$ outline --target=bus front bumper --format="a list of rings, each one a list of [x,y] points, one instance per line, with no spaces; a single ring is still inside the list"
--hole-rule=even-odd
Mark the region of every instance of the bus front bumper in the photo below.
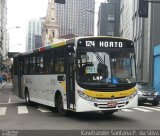
[[[98,111],[114,110],[126,109],[133,108],[137,107],[138,103],[138,97],[137,95],[135,96],[131,99],[129,99],[129,100],[125,98],[121,99],[111,100],[102,100],[92,101],[88,101],[80,97],[77,99],[76,108],[76,112],[83,112]]]

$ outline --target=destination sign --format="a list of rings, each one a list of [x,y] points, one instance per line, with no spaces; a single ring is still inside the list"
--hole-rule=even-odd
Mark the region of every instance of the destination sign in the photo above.
[[[78,47],[90,47],[94,48],[92,47],[103,48],[134,48],[134,46],[132,45],[134,45],[132,41],[123,39],[119,39],[113,38],[115,39],[111,38],[113,39],[109,38],[110,39],[104,38],[94,38],[96,39],[92,38],[90,39],[84,38],[86,39],[80,39],[78,42]]]
[[[98,42],[97,42],[99,47],[108,47],[113,48],[111,47],[115,48],[113,47],[122,48],[123,46],[123,42],[119,42],[109,41],[100,41]],[[96,46],[96,42],[94,41],[86,41],[85,45],[86,44],[85,46],[89,47],[93,46],[94,48]]]

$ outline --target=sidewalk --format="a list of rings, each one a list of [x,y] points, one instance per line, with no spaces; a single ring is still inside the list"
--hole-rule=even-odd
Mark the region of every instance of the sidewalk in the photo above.
[[[0,91],[3,87],[4,86],[8,83],[7,82],[3,82],[0,86]]]

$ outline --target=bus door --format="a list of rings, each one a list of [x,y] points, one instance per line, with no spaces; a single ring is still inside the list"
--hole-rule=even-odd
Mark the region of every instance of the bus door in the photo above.
[[[18,60],[18,66],[17,64],[18,68],[18,74],[17,72],[18,76],[18,96],[21,97],[22,97],[22,92],[21,94],[22,90],[21,86],[22,72],[22,59],[20,57]]]
[[[72,46],[68,46],[67,48],[66,55],[66,60],[67,58],[66,65],[66,87],[67,91],[66,89],[67,101],[67,108],[70,109],[75,109],[75,76],[74,72],[75,74],[74,69],[74,54],[75,54],[74,50]]]

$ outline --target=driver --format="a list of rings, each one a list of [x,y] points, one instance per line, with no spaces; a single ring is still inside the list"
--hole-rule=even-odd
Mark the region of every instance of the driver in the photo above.
[[[97,71],[100,77],[102,77],[101,80],[103,82],[109,82],[110,81],[108,77],[108,66],[105,64],[99,63],[97,69]]]

